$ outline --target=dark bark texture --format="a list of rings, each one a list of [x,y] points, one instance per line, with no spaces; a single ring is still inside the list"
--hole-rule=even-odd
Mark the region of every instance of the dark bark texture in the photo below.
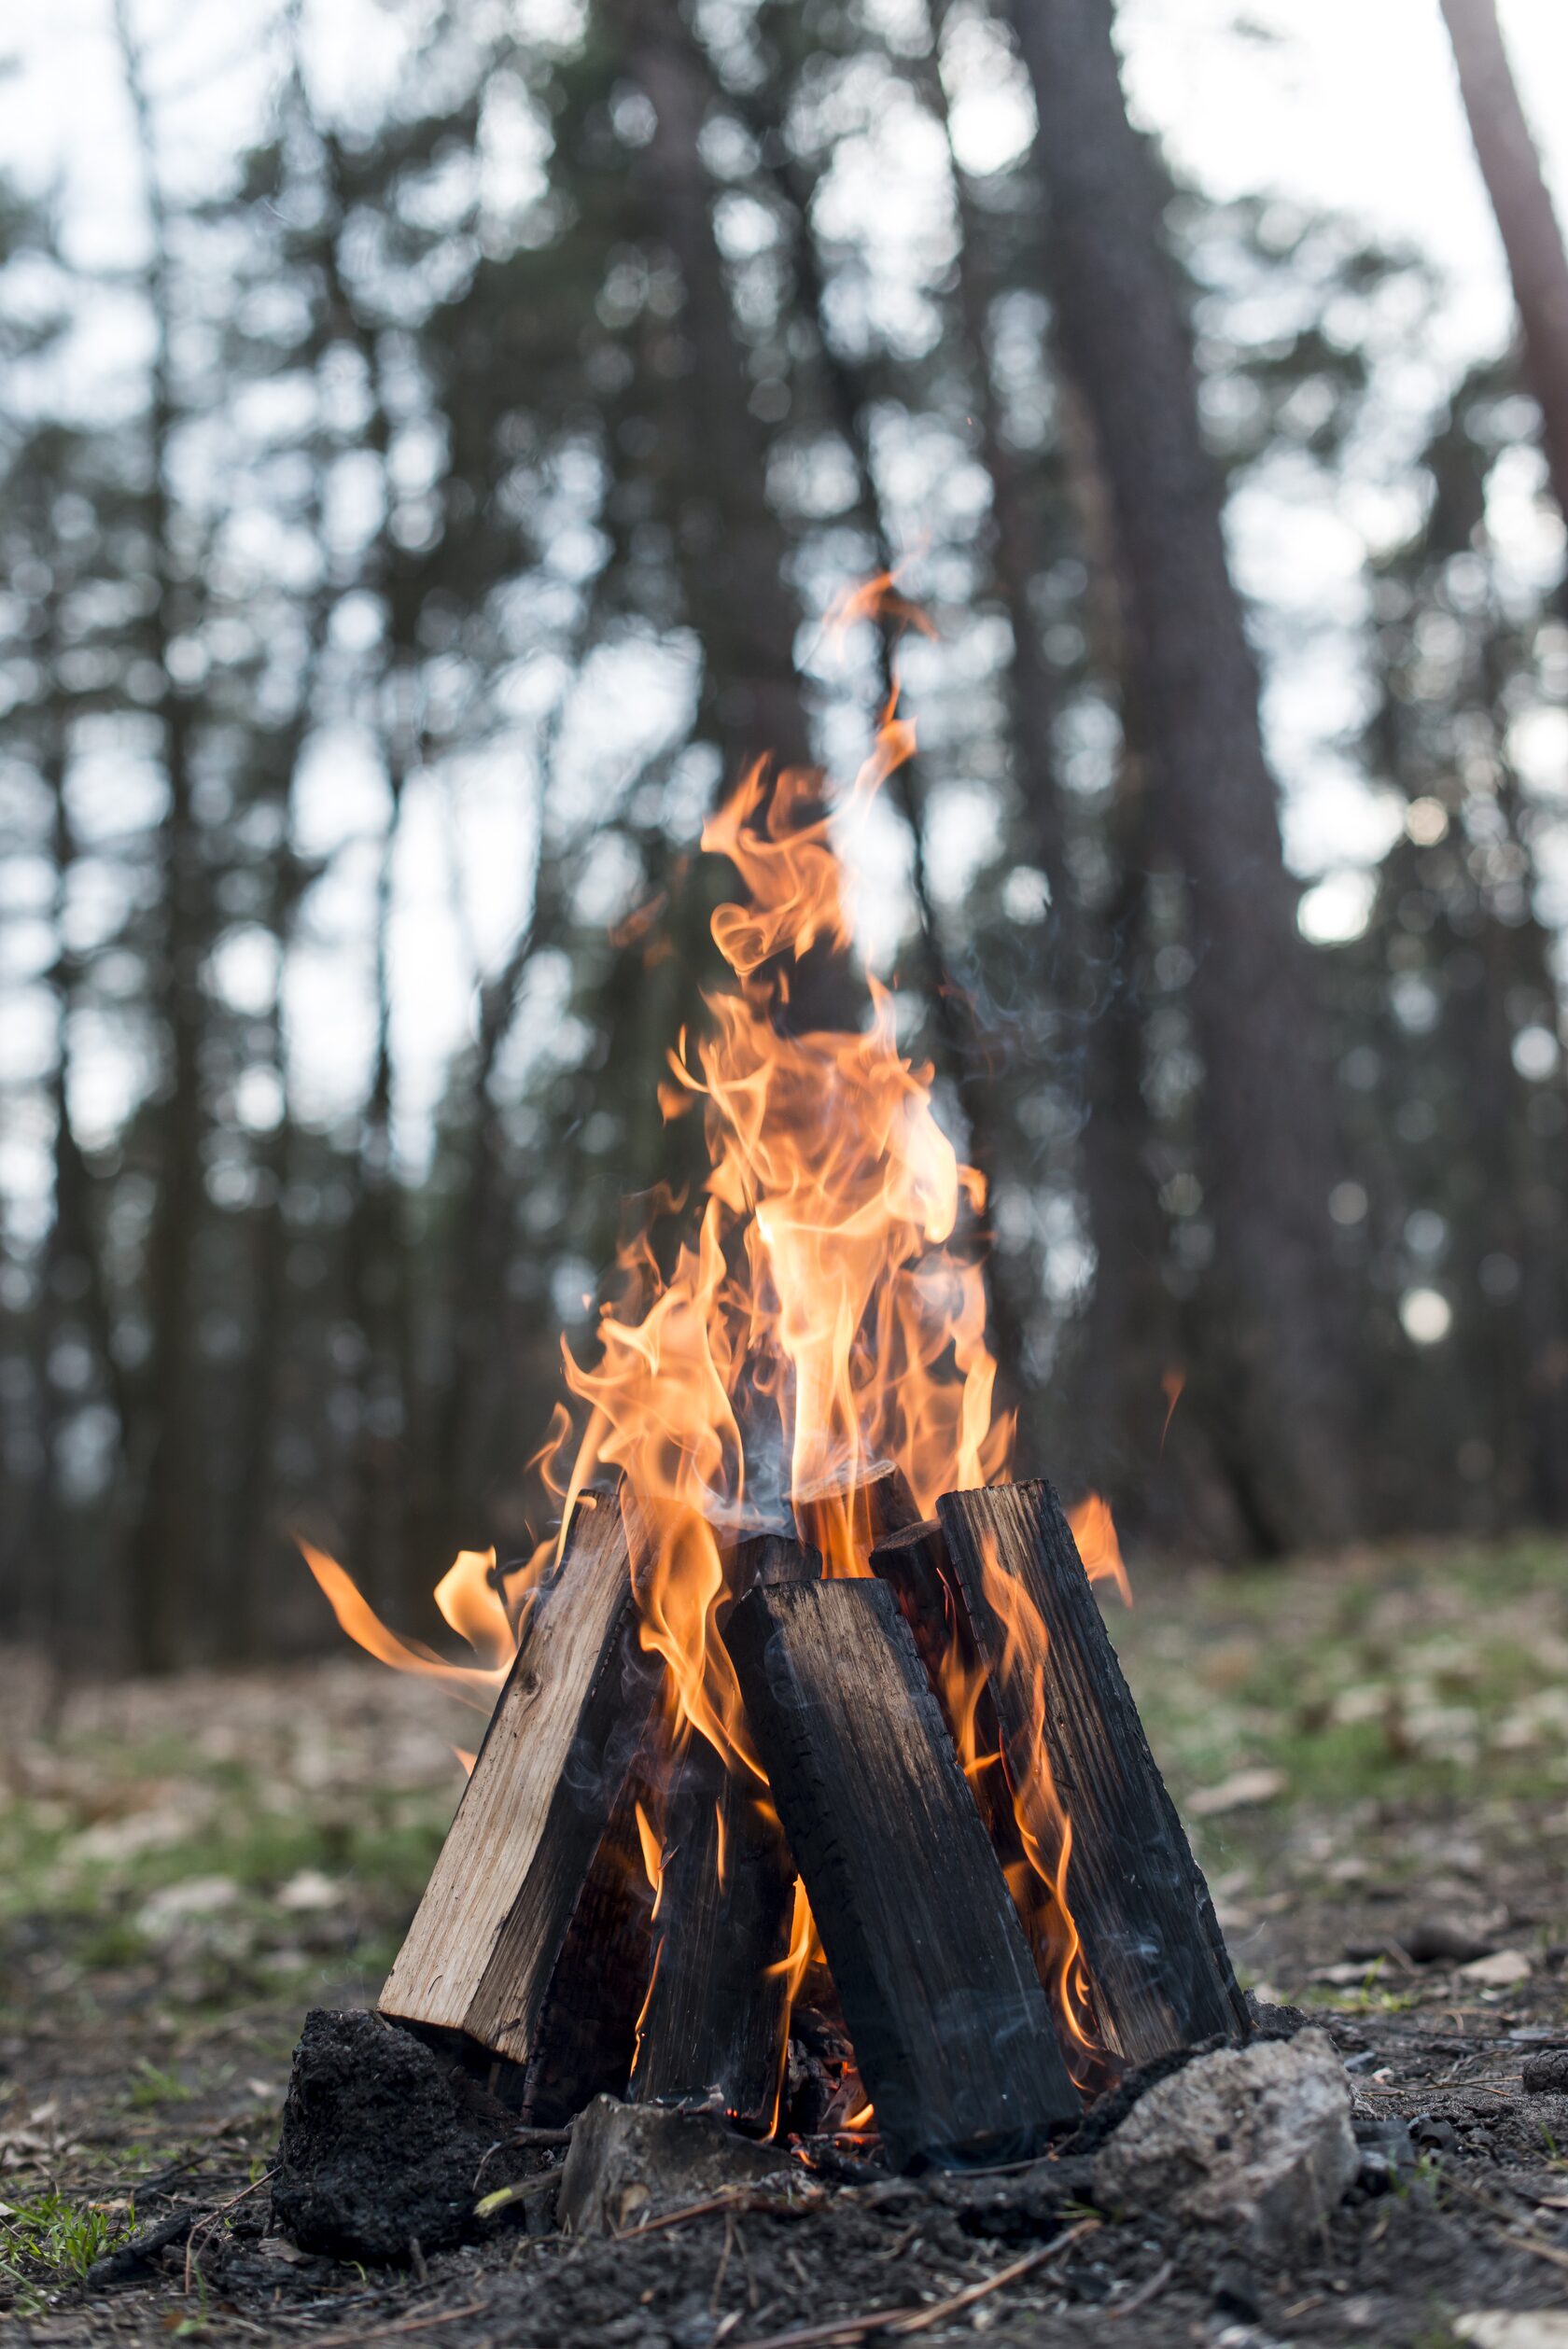
[[[1109,0],[1015,0],[1015,23],[1035,92],[1048,213],[1048,266],[1059,357],[1088,411],[1110,499],[1130,664],[1149,750],[1154,832],[1185,875],[1197,963],[1190,1000],[1202,1076],[1204,1179],[1215,1240],[1215,1382],[1238,1430],[1237,1461],[1252,1483],[1247,1513],[1262,1543],[1341,1535],[1356,1522],[1342,1338],[1326,1208],[1336,1163],[1329,1089],[1319,1052],[1309,972],[1281,848],[1275,785],[1262,748],[1257,678],[1224,549],[1221,481],[1201,440],[1193,346],[1163,238],[1160,183],[1152,157],[1124,110]]]

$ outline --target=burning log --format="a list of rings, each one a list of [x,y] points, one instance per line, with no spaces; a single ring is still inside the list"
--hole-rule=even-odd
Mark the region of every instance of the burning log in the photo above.
[[[1082,2109],[1055,2042],[1048,2007],[1003,1880],[909,1634],[885,1586],[863,1579],[757,1589],[735,1608],[725,1634],[756,1741],[807,1893],[889,2157],[902,2167],[1029,2154]]]
[[[1155,1763],[1059,1503],[1047,1482],[1037,1481],[950,1494],[938,1504],[954,1575],[989,1679],[1010,1778],[1027,1808],[1033,1789],[1042,1840],[1049,1807],[1071,1821],[1066,1893],[1093,1991],[1093,2013],[1112,2052],[1134,2065],[1217,2034],[1243,2039],[1251,2027],[1205,1884]]]
[[[637,1645],[635,1596],[621,1508],[613,1495],[585,1491],[578,1501],[558,1570],[532,1601],[523,1624],[518,1651],[432,1877],[380,1998],[383,2013],[433,2032],[455,2033],[515,2063],[527,2062],[553,1972],[616,1799],[651,1720],[657,1675]]]
[[[794,1495],[793,1511],[802,1539],[835,1561],[835,1571],[846,1571],[851,1557],[862,1558],[877,1543],[917,1520],[920,1513],[903,1471],[891,1462],[881,1464],[852,1486],[826,1479]]]
[[[789,2017],[787,1970],[795,1873],[764,1786],[749,1772],[729,1768],[705,1738],[693,1734],[675,1773],[666,1805],[656,1909],[657,1942],[631,2082],[632,2102],[716,2109],[750,2133],[766,2133],[776,2120]],[[821,1578],[821,1556],[780,1535],[763,1534],[744,1541],[725,1558],[727,1586],[734,1590],[771,1588]]]
[[[871,1554],[872,1573],[889,1585],[911,1633],[1023,1921],[1042,1979],[1050,1986],[1055,1903],[1050,1890],[1029,1865],[1001,1751],[1001,1737],[995,1704],[962,1599],[958,1592],[946,1543],[939,1521],[931,1518],[904,1527],[879,1543]]]
[[[651,1898],[644,1869],[637,1811],[652,1800],[648,1754],[639,1755],[623,1786],[575,1908],[537,2025],[522,2088],[522,2110],[528,2121],[550,2127],[567,2123],[598,2094],[623,2095],[636,2054],[636,2018],[649,1978],[652,1953]]]

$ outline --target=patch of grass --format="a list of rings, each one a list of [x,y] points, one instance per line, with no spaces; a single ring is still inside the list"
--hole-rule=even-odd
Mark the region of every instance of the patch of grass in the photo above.
[[[137,2060],[127,2097],[128,2104],[133,2109],[154,2109],[170,2104],[188,2102],[193,2091],[173,2072],[157,2067],[146,2056]]]
[[[83,2278],[91,2265],[133,2229],[133,2215],[125,2204],[109,2207],[91,2202],[74,2202],[52,2188],[20,2204],[0,2205],[0,2273],[17,2288],[23,2305],[36,2305],[38,2292]]]
[[[1277,1837],[1268,1821],[1297,1807],[1331,1813],[1360,1804],[1388,1805],[1430,1815],[1491,1801],[1534,1800],[1568,1780],[1568,1716],[1560,1699],[1568,1638],[1568,1546],[1541,1537],[1485,1545],[1429,1546],[1233,1573],[1150,1572],[1130,1617],[1112,1609],[1109,1621],[1159,1755],[1179,1794],[1214,1783],[1236,1770],[1263,1765],[1282,1771],[1285,1784],[1268,1811],[1225,1815],[1221,1834],[1244,1848]]]

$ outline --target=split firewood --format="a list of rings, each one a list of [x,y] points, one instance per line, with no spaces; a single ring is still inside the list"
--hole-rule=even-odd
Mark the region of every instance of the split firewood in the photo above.
[[[1207,1889],[1156,1765],[1061,1508],[1049,1484],[1038,1481],[947,1495],[938,1506],[955,1581],[986,1666],[1013,1787],[1038,1788],[1041,1842],[1050,1835],[1052,1808],[1072,1823],[1066,1899],[1080,1938],[1098,2025],[1113,2054],[1134,2065],[1218,2034],[1243,2039],[1251,2028]],[[1040,1772],[1048,1764],[1050,1795]]]
[[[635,1599],[622,1509],[613,1494],[586,1492],[579,1498],[559,1568],[527,1606],[515,1661],[496,1707],[459,1809],[380,2002],[383,2013],[428,2030],[455,2034],[516,2063],[526,2063],[552,1977],[583,1886],[652,1711],[658,1675],[637,1642]]]
[[[630,2092],[633,2102],[716,2110],[750,2133],[768,2132],[777,2112],[790,2003],[785,1972],[793,1909],[794,1871],[767,1791],[751,1769],[726,1763],[705,1738],[693,1731],[670,1774],[664,1809],[663,1853],[657,1898],[653,1970],[640,2023]],[[740,1545],[728,1560],[731,1587],[777,1587],[786,1583],[821,1580],[820,1556],[781,1536],[763,1533]]]
[[[1057,2051],[1047,2005],[1008,1892],[906,1627],[889,1588],[870,1578],[756,1589],[734,1612],[726,1631],[752,1731],[819,1931],[886,2151],[897,2166],[1020,2155],[1043,2145],[1054,2128],[1077,2118],[1082,2105]]]

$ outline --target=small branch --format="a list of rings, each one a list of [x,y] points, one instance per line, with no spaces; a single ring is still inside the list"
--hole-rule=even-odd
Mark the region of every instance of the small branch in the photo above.
[[[514,2204],[538,2198],[559,2187],[562,2172],[554,2169],[492,2191],[475,2203],[473,2216],[487,2218]]]
[[[340,2332],[322,2337],[312,2344],[312,2349],[357,2349],[357,2345],[412,2332],[443,2326],[484,2312],[488,2305],[484,2300],[476,2300],[437,2314],[416,2313],[381,2326],[356,2332]]]
[[[899,2310],[875,2312],[773,2335],[736,2345],[736,2349],[851,2349],[870,2335],[880,2332],[903,2339],[946,2322],[991,2294],[1021,2279],[1100,2226],[1099,2219],[1086,2218],[987,2278],[931,2305]]]
[[[817,2205],[825,2197],[825,2188],[808,2188],[805,2194],[791,2201],[764,2192],[753,2186],[724,2188],[701,2201],[652,2217],[639,2225],[614,2233],[614,2241],[633,2242],[647,2234],[722,2211],[744,2210],[770,2211],[786,2216],[797,2216]]]
[[[1175,2262],[1168,2258],[1145,2283],[1142,2286],[1125,2300],[1104,2310],[1106,2319],[1121,2319],[1142,2309],[1163,2291],[1175,2273]]]
[[[193,2271],[196,2248],[199,2240],[204,2241],[217,2221],[276,2175],[278,2171],[274,2166],[226,2202],[217,2206],[193,2226],[187,2240],[183,2287],[184,2295],[189,2296],[192,2287]]]

